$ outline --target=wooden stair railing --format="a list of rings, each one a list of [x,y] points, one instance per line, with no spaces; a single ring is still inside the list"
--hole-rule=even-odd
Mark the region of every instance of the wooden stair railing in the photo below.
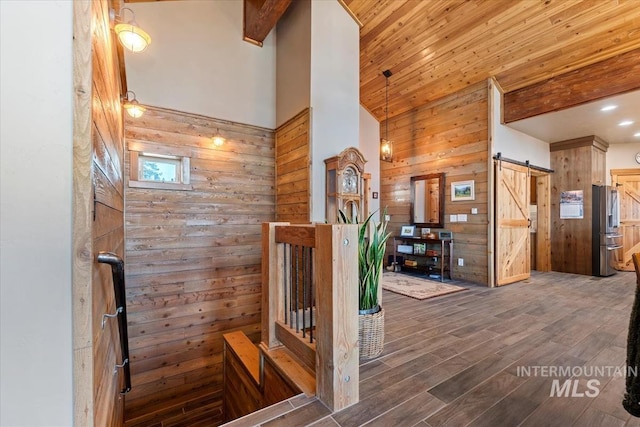
[[[263,240],[262,263],[262,317],[261,346],[266,352],[285,347],[316,374],[316,395],[330,410],[337,411],[358,402],[359,385],[358,320],[358,280],[357,251],[358,225],[343,224],[291,225],[286,223],[264,223],[262,231]]]

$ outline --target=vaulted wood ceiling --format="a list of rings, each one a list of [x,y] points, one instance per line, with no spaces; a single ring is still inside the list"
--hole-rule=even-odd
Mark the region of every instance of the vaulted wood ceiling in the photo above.
[[[385,79],[381,72],[389,68],[393,73],[389,80],[389,116],[397,115],[494,75],[505,92],[515,90],[560,74],[640,47],[640,1],[636,0],[467,0],[343,0],[362,24],[360,35],[360,74],[361,102],[380,120],[384,119]]]
[[[360,83],[361,103],[381,121],[385,115],[385,79],[381,72],[390,68],[393,74],[389,79],[389,113],[391,117],[493,76],[506,93],[617,55],[640,48],[640,0],[340,0],[362,24],[360,32]],[[250,3],[274,4],[285,9],[291,0],[243,0]],[[123,0],[128,3],[155,0]]]

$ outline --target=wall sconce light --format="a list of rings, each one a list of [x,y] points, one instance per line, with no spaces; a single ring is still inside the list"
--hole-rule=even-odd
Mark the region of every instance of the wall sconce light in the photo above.
[[[388,137],[388,129],[389,125],[388,120],[388,94],[389,78],[393,73],[389,70],[384,70],[383,74],[386,80],[385,101],[385,137],[381,138],[380,147],[380,158],[382,161],[393,162],[393,143]]]
[[[134,118],[138,118],[142,116],[146,110],[146,109],[139,104],[133,91],[127,91],[123,99],[123,106],[129,115]],[[129,94],[133,95],[132,99],[129,98]]]
[[[122,46],[134,53],[142,52],[151,42],[151,38],[148,33],[141,29],[135,20],[135,13],[129,8],[123,7],[117,15],[113,9],[110,10],[110,16],[112,21],[115,22],[114,30]],[[123,18],[125,9],[131,12],[132,16],[131,20],[125,23]]]
[[[225,142],[225,138],[222,137],[218,135],[217,135],[213,137],[212,136],[212,141],[215,147],[221,147]]]

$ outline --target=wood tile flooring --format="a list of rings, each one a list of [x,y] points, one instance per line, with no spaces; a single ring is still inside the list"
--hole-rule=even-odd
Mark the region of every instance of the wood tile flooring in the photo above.
[[[640,419],[631,417],[621,406],[625,378],[613,375],[571,377],[577,382],[576,395],[589,391],[587,381],[595,379],[600,383],[591,385],[599,391],[596,397],[549,397],[554,378],[561,386],[567,377],[530,376],[518,371],[526,367],[575,367],[583,372],[590,366],[604,369],[625,364],[628,323],[635,287],[635,273],[621,272],[607,279],[569,274],[536,272],[528,281],[493,289],[466,284],[467,291],[422,301],[384,291],[383,298],[386,313],[385,350],[380,357],[360,364],[360,402],[342,411],[331,414],[318,400],[301,396],[280,403],[278,409],[270,408],[236,421],[232,425],[295,426],[417,426],[421,427],[458,426],[577,426],[640,426]]]

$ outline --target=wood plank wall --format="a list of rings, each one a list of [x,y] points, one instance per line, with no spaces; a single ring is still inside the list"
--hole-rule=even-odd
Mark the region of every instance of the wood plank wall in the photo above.
[[[454,258],[464,258],[464,266],[459,268],[455,259],[452,276],[457,279],[462,279],[488,285],[487,227],[488,221],[488,94],[486,82],[470,86],[463,90],[389,119],[389,136],[394,142],[394,159],[393,163],[381,162],[381,207],[391,215],[389,230],[398,236],[402,225],[410,223],[410,177],[414,176],[441,172],[445,172],[445,229],[452,231],[454,239]],[[475,180],[475,201],[452,202],[450,190],[451,181]],[[450,215],[467,213],[468,222],[450,223]],[[471,207],[478,208],[478,215],[471,215]],[[387,246],[387,254],[394,248]],[[386,129],[383,122],[380,129]]]
[[[222,421],[223,353],[223,334],[240,329],[256,343],[260,339],[261,267],[261,223],[275,220],[274,134],[272,130],[153,107],[149,107],[141,119],[126,119],[127,150],[141,144],[152,151],[191,156],[191,191],[126,188],[126,218],[127,292],[132,379],[133,388],[127,399],[125,414],[127,425],[148,425],[163,419],[163,425],[190,424],[204,416],[212,426]],[[210,138],[218,132],[227,140],[221,147],[214,147]],[[127,155],[125,166],[128,174],[129,167]]]
[[[606,180],[606,173],[605,156],[608,146],[606,142],[594,136],[589,136],[572,140],[557,142],[550,145],[550,164],[555,173],[551,175],[551,251],[552,271],[589,275],[593,273],[592,258],[592,184],[602,185]],[[562,192],[578,190],[583,191],[584,215],[582,219],[560,219],[560,198]]]
[[[310,184],[311,180],[310,137],[310,110],[308,107],[276,129],[276,221],[284,221],[292,223],[309,223],[311,216],[310,206],[311,196]]]
[[[120,105],[120,80],[116,43],[111,32],[108,13],[111,3],[106,0],[74,5],[74,83],[77,99],[74,108],[74,254],[74,343],[75,423],[81,425],[120,426],[123,422],[123,401],[118,394],[123,386],[122,375],[113,375],[114,365],[122,360],[120,350],[117,321],[109,321],[103,331],[101,324],[103,314],[116,311],[111,270],[109,266],[97,263],[96,256],[99,251],[110,251],[124,257],[123,123]]]

